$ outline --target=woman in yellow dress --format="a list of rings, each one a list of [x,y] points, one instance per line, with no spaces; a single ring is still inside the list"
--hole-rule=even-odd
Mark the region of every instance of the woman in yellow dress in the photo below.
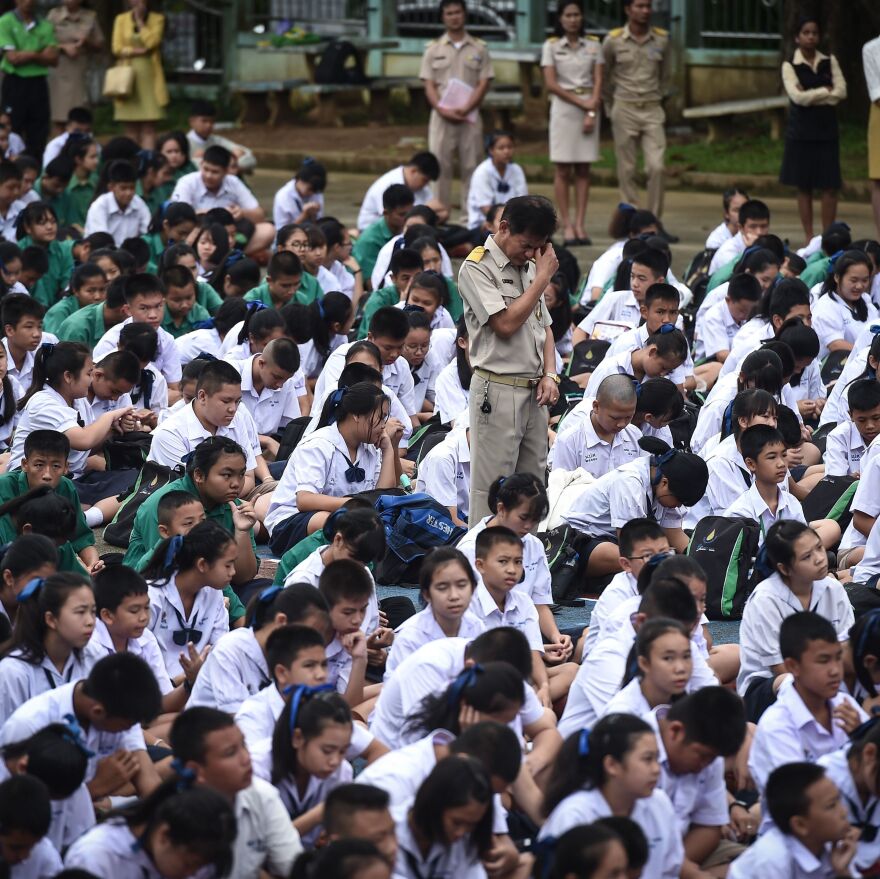
[[[161,45],[165,22],[164,15],[148,11],[146,0],[130,0],[131,11],[117,15],[114,22],[112,41],[112,50],[117,63],[130,65],[134,70],[134,86],[129,97],[114,100],[114,120],[125,123],[125,135],[135,140],[145,149],[154,149],[156,136],[156,122],[164,118],[166,106],[169,100],[161,59]]]

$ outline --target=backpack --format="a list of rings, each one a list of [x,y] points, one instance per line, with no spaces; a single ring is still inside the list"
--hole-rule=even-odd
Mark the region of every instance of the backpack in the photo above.
[[[575,607],[582,607],[585,603],[581,596],[584,590],[585,572],[585,561],[581,556],[581,551],[591,538],[568,525],[564,524],[537,536],[544,546],[551,575],[551,589],[554,603],[564,606]]]
[[[711,248],[706,248],[693,257],[684,273],[682,281],[692,292],[693,298],[691,307],[696,310],[706,295],[709,278],[709,269],[716,250]]]
[[[143,465],[131,491],[125,499],[110,523],[104,529],[103,538],[106,543],[125,549],[129,544],[137,511],[147,498],[169,483],[184,476],[182,468],[173,469],[147,460]]]
[[[841,375],[851,352],[844,350],[830,351],[821,365],[821,381],[828,391],[833,387]]]
[[[276,461],[282,461],[287,460],[290,456],[295,448],[302,439],[311,420],[310,416],[301,416],[290,421],[283,430],[279,444],[279,449],[276,455]]]
[[[438,415],[436,420],[432,418],[413,433],[410,437],[405,458],[415,463],[418,472],[418,466],[430,450],[445,439],[452,428],[451,424],[440,424]]]
[[[359,56],[353,44],[346,40],[335,39],[330,41],[315,69],[314,79],[316,84],[328,85],[332,84],[345,85],[367,85],[369,81],[365,73]]]
[[[568,368],[566,373],[568,376],[592,373],[603,359],[611,345],[610,340],[592,339],[587,339],[574,346]]]
[[[137,431],[132,431],[110,437],[104,444],[103,451],[108,470],[140,469],[146,461],[151,445],[152,436],[149,432]]]
[[[447,509],[426,493],[397,496],[384,493],[375,502],[375,507],[384,523],[387,545],[386,554],[376,567],[374,574],[376,582],[382,585],[417,586],[422,561],[429,550],[439,546],[448,546],[457,543],[467,530],[454,524]]]
[[[700,406],[685,398],[683,413],[668,424],[672,436],[674,448],[681,450],[690,451],[690,442],[696,428]]]
[[[858,486],[858,480],[851,476],[825,476],[819,481],[804,499],[802,504],[805,520],[810,522],[820,519],[831,519],[839,524],[841,531],[845,531],[851,521],[852,515],[850,508],[854,494]]]
[[[744,605],[761,575],[755,569],[755,562],[758,552],[760,529],[759,523],[752,519],[717,516],[706,516],[698,522],[688,545],[687,554],[699,562],[706,574],[707,583],[706,614],[710,620],[741,620]]]

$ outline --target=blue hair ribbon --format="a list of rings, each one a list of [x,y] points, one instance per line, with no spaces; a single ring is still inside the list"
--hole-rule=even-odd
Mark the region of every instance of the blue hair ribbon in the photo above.
[[[82,729],[74,714],[70,713],[63,715],[65,730],[61,737],[73,744],[88,758],[94,757],[95,753],[88,748],[85,743]]]
[[[270,602],[282,591],[284,587],[277,585],[273,585],[263,590],[259,595],[258,601],[261,603],[266,604]]]
[[[262,302],[260,301],[250,301],[247,305],[248,312],[253,313],[264,309],[268,307]]]
[[[732,433],[732,427],[733,409],[734,401],[731,401],[725,409],[722,418],[722,433],[725,437]]]
[[[164,562],[164,569],[167,570],[173,568],[174,560],[182,546],[184,539],[182,535],[176,535],[170,539],[166,552]]]
[[[326,313],[322,298],[317,298],[315,301],[316,305],[319,315],[322,320],[326,318]]]
[[[296,719],[303,699],[309,699],[316,695],[325,692],[335,692],[336,688],[330,684],[325,684],[315,687],[310,687],[306,685],[292,685],[285,688],[283,694],[285,697],[290,696],[290,707],[289,728],[291,736],[296,726]]]
[[[33,596],[37,594],[45,582],[44,578],[39,577],[29,580],[22,591],[16,597],[17,602],[22,603],[28,600]]]
[[[181,461],[185,467],[188,466],[193,459],[196,453],[196,449],[194,449],[181,456]]]
[[[464,669],[457,677],[450,687],[448,695],[448,704],[450,708],[454,708],[458,705],[465,690],[475,684],[479,675],[484,672],[483,666],[475,664]]]
[[[339,406],[348,390],[348,386],[340,386],[329,395],[329,400],[334,410]],[[330,424],[335,423],[337,419],[335,411],[330,417]]]
[[[171,763],[171,767],[178,777],[176,788],[178,792],[190,789],[194,784],[196,780],[196,773],[191,769],[185,766],[182,760],[178,758],[174,758]]]
[[[829,259],[827,270],[827,274],[832,275],[834,272],[834,268],[837,261],[841,256],[845,252],[842,250],[837,250]]]
[[[193,326],[193,330],[208,329],[214,329],[215,325],[214,318],[212,317],[205,320],[197,322]]]
[[[632,213],[636,212],[637,208],[631,204],[622,202],[617,205],[618,212],[627,213]]]
[[[47,359],[51,356],[54,351],[56,347],[55,343],[47,342],[41,343],[40,349],[42,353],[43,361],[45,363]]]
[[[651,457],[651,464],[655,467],[657,472],[652,480],[652,485],[656,485],[663,477],[662,468],[677,455],[676,449],[669,449],[660,455],[655,455]]]
[[[583,728],[579,736],[578,745],[578,756],[585,759],[590,753],[590,745],[589,741],[590,733],[590,728]]]

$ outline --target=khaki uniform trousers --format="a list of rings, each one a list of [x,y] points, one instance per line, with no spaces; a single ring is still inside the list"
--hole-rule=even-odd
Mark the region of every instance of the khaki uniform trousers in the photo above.
[[[453,155],[457,150],[461,176],[461,209],[466,215],[469,183],[474,170],[484,157],[482,122],[479,113],[475,123],[452,123],[442,118],[437,112],[432,110],[430,116],[428,138],[428,148],[437,158],[440,164],[441,173],[434,187],[435,196],[445,205],[451,205],[451,196],[453,176]]]
[[[659,218],[662,212],[664,189],[664,157],[666,145],[665,114],[659,102],[632,103],[615,99],[610,114],[614,139],[619,185],[622,200],[633,205],[638,205],[638,192],[635,181],[638,147],[641,142],[647,179],[647,209]]]
[[[490,514],[488,503],[488,489],[499,476],[508,476],[515,472],[532,472],[543,484],[546,474],[549,409],[537,404],[535,387],[518,388],[486,380],[474,374],[470,386],[469,406],[470,452],[471,457],[469,522],[472,526]],[[486,398],[491,406],[491,412],[487,414],[480,410]]]

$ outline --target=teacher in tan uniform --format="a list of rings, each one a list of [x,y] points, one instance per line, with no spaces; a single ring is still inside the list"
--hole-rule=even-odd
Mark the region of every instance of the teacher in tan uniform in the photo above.
[[[435,187],[436,197],[447,207],[451,205],[453,155],[457,150],[462,180],[460,203],[462,210],[466,211],[469,182],[473,172],[483,157],[483,133],[480,108],[494,74],[488,49],[483,41],[467,33],[465,26],[467,10],[465,0],[440,0],[439,9],[445,32],[443,36],[429,43],[423,56],[419,77],[424,82],[426,98],[431,107],[427,148],[440,160],[440,174]],[[461,100],[452,101],[449,97],[456,92]],[[447,93],[451,83],[454,90]]]
[[[544,481],[548,446],[548,407],[559,399],[559,377],[555,371],[555,343],[551,328],[552,319],[544,301],[544,291],[559,266],[550,239],[558,223],[551,201],[541,196],[520,196],[507,201],[496,233],[471,252],[461,266],[458,280],[469,337],[469,352],[473,373],[469,394],[469,421],[471,450],[470,523],[476,523],[489,514],[487,494],[493,480],[515,472],[529,472]]]
[[[554,194],[560,214],[565,246],[589,246],[592,242],[583,229],[590,187],[590,164],[599,158],[599,123],[604,60],[598,38],[584,34],[583,14],[579,4],[570,0],[560,0],[557,10],[557,34],[543,44],[541,63],[545,85],[550,97],[549,143],[551,160],[554,164]],[[575,219],[572,224],[569,208],[569,188],[574,173],[576,201]]]

